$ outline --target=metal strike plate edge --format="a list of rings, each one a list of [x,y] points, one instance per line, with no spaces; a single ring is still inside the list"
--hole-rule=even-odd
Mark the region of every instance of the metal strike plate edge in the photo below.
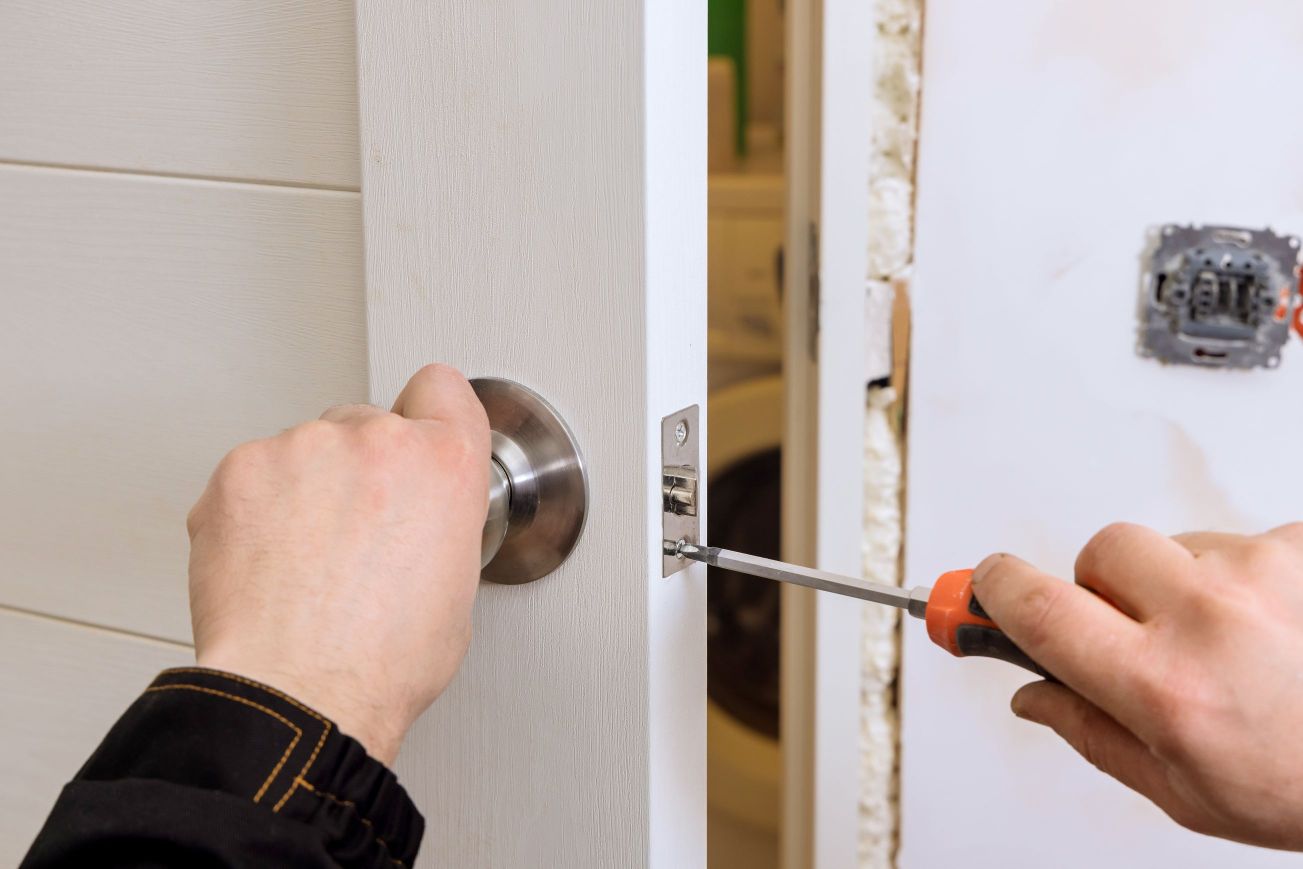
[[[701,543],[699,504],[701,497],[699,405],[693,405],[663,418],[661,459],[662,537],[664,541],[695,543]],[[692,565],[689,559],[662,551],[663,577],[668,577]]]

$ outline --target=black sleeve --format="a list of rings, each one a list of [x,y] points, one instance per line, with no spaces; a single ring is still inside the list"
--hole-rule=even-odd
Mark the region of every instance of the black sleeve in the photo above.
[[[393,774],[323,716],[275,689],[227,673],[199,668],[165,670],[119,720],[60,797],[22,865],[27,869],[76,866],[121,867],[411,867],[424,829],[424,821]]]

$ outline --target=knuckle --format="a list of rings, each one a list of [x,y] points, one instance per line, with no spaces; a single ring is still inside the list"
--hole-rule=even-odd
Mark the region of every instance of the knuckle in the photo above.
[[[237,446],[227,453],[218,466],[213,475],[214,480],[220,487],[239,483],[247,479],[250,474],[254,474],[262,464],[264,448],[262,442],[252,441]]]
[[[1299,557],[1297,549],[1284,539],[1277,536],[1264,536],[1256,538],[1249,546],[1246,553],[1247,579],[1250,581],[1289,570],[1295,565]]]
[[[1020,637],[1030,648],[1038,648],[1048,643],[1057,633],[1064,606],[1064,596],[1068,589],[1066,584],[1055,582],[1040,585],[1022,596],[1016,605],[1013,622],[1021,627]]]
[[[373,470],[380,470],[397,464],[408,465],[420,441],[419,427],[396,414],[386,414],[366,420],[358,430],[359,448],[362,463]]]
[[[368,418],[361,426],[364,437],[370,445],[388,448],[405,445],[413,439],[413,427],[410,422],[395,414],[389,413]]]
[[[1303,521],[1293,521],[1285,524],[1269,532],[1268,536],[1285,542],[1294,550],[1303,549]]]
[[[299,445],[317,446],[334,441],[338,436],[338,424],[326,420],[318,419],[302,423],[292,428],[287,433],[291,441]]]
[[[356,403],[351,403],[331,406],[322,413],[320,419],[330,421],[343,417],[359,414],[364,414],[376,410],[375,406],[367,403]]]
[[[1078,556],[1076,564],[1079,573],[1108,558],[1120,549],[1127,547],[1141,529],[1135,524],[1123,522],[1111,523],[1095,533],[1082,549]]]

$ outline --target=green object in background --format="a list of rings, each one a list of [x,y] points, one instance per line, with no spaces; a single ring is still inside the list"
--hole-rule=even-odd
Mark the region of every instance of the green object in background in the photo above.
[[[733,60],[736,75],[735,92],[735,151],[740,155],[745,153],[746,105],[747,90],[746,61],[746,0],[708,0],[708,52],[710,56],[724,56]]]

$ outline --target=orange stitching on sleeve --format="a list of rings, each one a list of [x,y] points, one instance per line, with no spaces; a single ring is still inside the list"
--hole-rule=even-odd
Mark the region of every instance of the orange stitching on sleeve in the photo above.
[[[198,667],[191,668],[171,668],[162,672],[167,673],[194,673],[205,674],[220,678],[224,678],[266,691],[282,699],[323,723],[323,730],[307,762],[286,792],[273,807],[273,812],[278,812],[292,795],[304,776],[308,773],[324,744],[332,726],[330,721],[293,698],[271,687],[235,674]]]
[[[376,833],[373,822],[361,814],[353,801],[341,799],[335,795],[316,788],[308,782],[300,778],[296,783],[303,786],[307,790],[321,798],[326,799],[351,810],[361,823],[371,831],[372,838],[390,855],[388,859],[393,863],[401,867],[405,867],[405,862],[393,856],[388,842]]]
[[[324,721],[324,729],[314,749],[307,762],[288,790],[274,806],[273,811],[278,812],[292,795],[299,784],[303,781],[302,776],[306,774],[315,761],[331,729],[330,721]]]
[[[263,690],[288,702],[292,705],[324,723],[326,719],[316,712],[288,695],[272,687],[226,671],[215,670],[198,667],[179,667],[166,669],[161,673],[192,673],[210,675],[214,677],[223,678]]]
[[[258,803],[293,751],[302,735],[302,730],[279,713],[245,698],[207,687],[190,684],[169,684],[171,685],[153,686],[146,689],[146,693],[170,690],[192,690],[237,702],[265,713],[291,729],[295,734],[289,745],[262,785],[253,797],[253,802]]]

